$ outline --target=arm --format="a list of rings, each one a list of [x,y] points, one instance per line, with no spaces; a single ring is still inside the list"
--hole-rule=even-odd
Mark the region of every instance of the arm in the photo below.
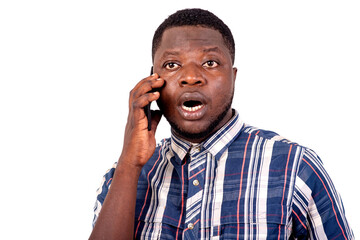
[[[136,196],[138,178],[142,168],[154,153],[156,145],[155,138],[155,131],[161,117],[160,112],[154,112],[151,124],[152,124],[151,131],[148,131],[148,123],[144,111],[144,107],[151,102],[158,99],[160,95],[159,92],[147,93],[154,88],[159,88],[164,84],[164,80],[160,78],[157,74],[151,76],[140,81],[130,93],[129,106],[129,113],[125,132],[123,149],[113,176],[111,187],[108,192],[92,232],[90,239],[132,239],[134,232],[134,224]]]
[[[300,165],[298,176],[296,182],[293,209],[293,233],[295,237],[306,236],[312,239],[353,239],[353,233],[346,219],[344,210],[340,196],[337,192],[329,176],[325,170],[319,157],[312,150],[306,150]]]

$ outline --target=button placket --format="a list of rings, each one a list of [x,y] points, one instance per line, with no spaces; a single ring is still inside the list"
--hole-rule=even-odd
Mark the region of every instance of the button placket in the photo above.
[[[206,164],[206,153],[200,144],[198,145],[193,145],[190,150],[189,154],[190,160],[189,164],[188,181],[188,195],[187,195],[189,202],[188,201],[186,212],[189,212],[189,218],[185,220],[188,231],[185,231],[185,235],[191,239],[198,237],[200,224],[195,223],[200,220],[200,211],[202,199],[203,184]],[[196,210],[196,215],[195,212],[195,208]]]

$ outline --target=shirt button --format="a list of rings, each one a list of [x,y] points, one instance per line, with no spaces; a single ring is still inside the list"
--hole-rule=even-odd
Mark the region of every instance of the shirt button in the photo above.
[[[188,229],[192,230],[194,228],[194,224],[193,223],[189,223],[188,225]]]
[[[194,187],[195,186],[198,186],[199,184],[199,182],[196,178],[193,182]]]

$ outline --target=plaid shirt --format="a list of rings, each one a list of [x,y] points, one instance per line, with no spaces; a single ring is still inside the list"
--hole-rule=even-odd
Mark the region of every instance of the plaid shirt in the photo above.
[[[138,181],[134,235],[136,239],[308,239],[355,239],[345,217],[345,212],[339,195],[335,189],[318,156],[311,150],[289,141],[272,132],[258,129],[244,124],[236,112],[235,116],[213,136],[201,144],[192,144],[174,136],[161,142],[157,147],[153,156],[143,168]],[[109,188],[116,164],[107,172],[99,189],[95,209],[94,225]]]

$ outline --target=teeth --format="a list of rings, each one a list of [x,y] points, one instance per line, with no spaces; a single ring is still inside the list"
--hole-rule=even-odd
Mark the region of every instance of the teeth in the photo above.
[[[182,105],[182,108],[187,111],[190,112],[194,112],[202,108],[204,106],[202,105],[195,106],[193,107],[189,107]]]

